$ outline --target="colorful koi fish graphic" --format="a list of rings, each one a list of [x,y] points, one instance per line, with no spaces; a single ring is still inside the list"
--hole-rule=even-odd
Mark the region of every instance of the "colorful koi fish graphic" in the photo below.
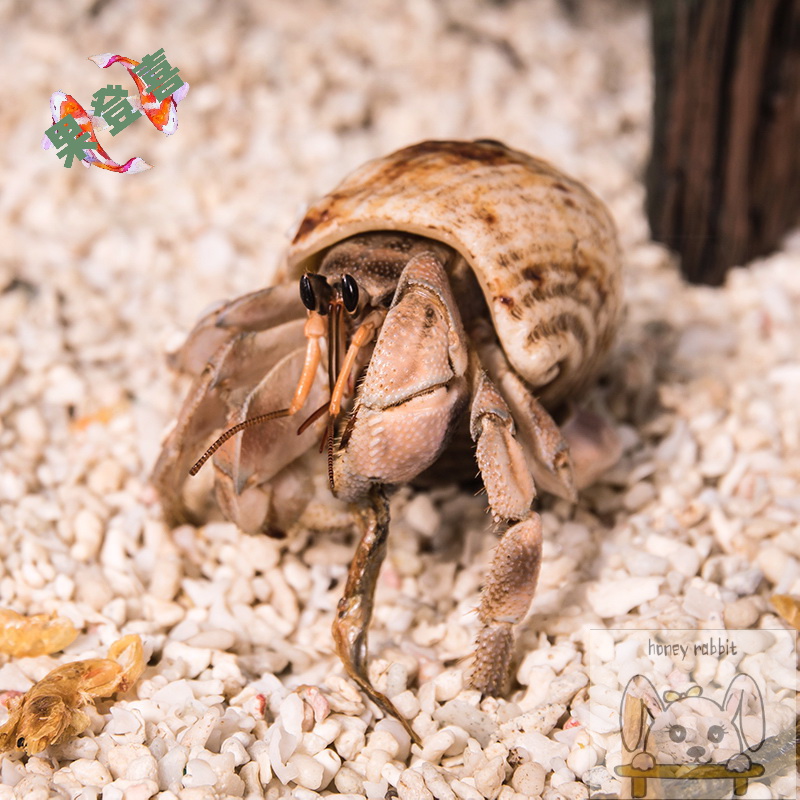
[[[141,109],[156,129],[167,135],[172,135],[178,128],[177,110],[177,103],[186,97],[189,89],[189,84],[184,82],[174,93],[159,101],[152,92],[148,92],[144,82],[133,70],[139,66],[140,62],[120,55],[108,53],[89,57],[92,62],[105,69],[115,63],[120,63],[125,67],[136,84],[139,94],[139,100]]]
[[[115,172],[132,174],[148,170],[152,166],[139,157],[130,158],[125,164],[120,164],[112,159],[98,141],[96,137],[93,119],[81,105],[70,95],[60,92],[54,92],[50,99],[50,107],[53,124],[57,123],[66,116],[71,115],[79,125],[82,131],[89,133],[89,138],[83,140],[96,144],[95,148],[83,149],[84,156],[80,162],[87,168],[92,165]],[[45,150],[54,146],[50,139],[45,135],[42,140],[42,146]]]

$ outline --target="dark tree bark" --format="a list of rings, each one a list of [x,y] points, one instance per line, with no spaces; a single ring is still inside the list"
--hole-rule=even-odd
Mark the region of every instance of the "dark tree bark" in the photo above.
[[[740,265],[775,248],[784,234],[800,221],[800,0],[652,0],[655,89],[653,148],[647,176],[647,209],[653,236],[679,253],[685,278],[693,282],[720,285],[731,266]]]

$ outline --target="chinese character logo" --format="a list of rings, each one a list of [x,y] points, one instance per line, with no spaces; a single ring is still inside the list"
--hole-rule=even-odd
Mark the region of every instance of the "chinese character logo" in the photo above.
[[[84,129],[75,117],[73,112],[68,112],[46,132],[46,136],[56,148],[58,157],[65,159],[64,166],[68,168],[72,166],[73,161],[76,155],[81,159],[88,157],[83,154],[89,150],[96,150],[99,145],[90,132]],[[86,115],[81,108],[82,116]]]
[[[169,64],[162,49],[147,55],[139,62],[121,55],[105,54],[90,57],[98,66],[105,69],[116,63],[123,63],[136,85],[139,97],[129,97],[121,85],[108,85],[93,94],[94,105],[89,113],[70,95],[60,92],[52,93],[50,104],[53,124],[46,132],[41,144],[45,150],[55,146],[59,158],[64,160],[64,167],[71,167],[76,157],[87,168],[92,165],[118,173],[135,173],[150,169],[151,165],[136,156],[121,164],[113,160],[97,140],[95,132],[109,129],[113,137],[142,116],[146,117],[155,128],[166,135],[171,135],[178,129],[177,105],[188,93],[189,85],[181,79],[176,68]]]

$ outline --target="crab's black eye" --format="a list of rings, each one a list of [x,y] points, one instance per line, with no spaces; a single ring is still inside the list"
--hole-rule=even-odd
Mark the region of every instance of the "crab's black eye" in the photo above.
[[[316,306],[316,300],[311,281],[308,275],[303,275],[300,280],[300,297],[305,307],[309,310],[315,310]]]
[[[354,313],[358,306],[359,293],[356,281],[350,275],[345,274],[342,279],[342,299],[346,310],[350,313]]]
[[[306,308],[324,315],[328,313],[331,296],[331,288],[325,277],[314,273],[307,273],[300,278],[300,294],[302,302]]]

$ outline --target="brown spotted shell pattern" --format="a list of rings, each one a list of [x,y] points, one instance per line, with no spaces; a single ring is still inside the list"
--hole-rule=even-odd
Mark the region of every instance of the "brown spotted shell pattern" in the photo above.
[[[445,243],[460,253],[474,270],[484,294],[499,339],[512,365],[550,406],[572,396],[594,378],[611,343],[620,316],[621,300],[620,260],[614,224],[604,204],[580,182],[563,174],[549,163],[488,139],[473,142],[427,141],[369,162],[345,178],[335,189],[310,207],[294,238],[288,256],[289,273],[296,277],[307,271],[315,271],[325,250],[342,239],[367,231],[392,230],[419,234]]]

